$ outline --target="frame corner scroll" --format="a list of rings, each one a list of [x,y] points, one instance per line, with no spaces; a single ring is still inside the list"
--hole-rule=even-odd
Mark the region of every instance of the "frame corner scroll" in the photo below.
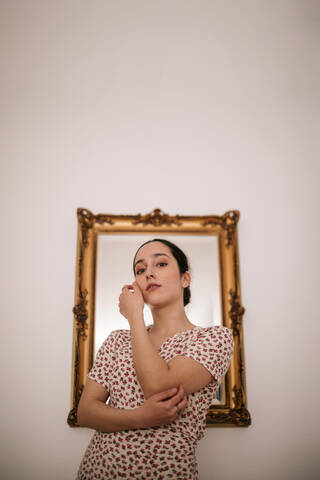
[[[207,416],[207,427],[230,426],[242,427],[251,425],[251,417],[247,407],[245,376],[244,347],[242,321],[245,310],[241,303],[237,225],[240,217],[239,210],[229,210],[222,215],[190,216],[168,214],[157,208],[147,214],[125,215],[103,214],[94,215],[89,209],[77,208],[78,223],[75,298],[73,313],[74,318],[72,368],[71,407],[67,420],[69,426],[77,426],[77,408],[86,381],[87,375],[93,364],[95,315],[95,292],[97,248],[97,235],[102,234],[148,233],[152,235],[156,234],[215,235],[218,239],[220,275],[221,313],[221,324],[231,329],[234,339],[234,351],[230,366],[224,380],[225,390],[224,403],[210,406]]]

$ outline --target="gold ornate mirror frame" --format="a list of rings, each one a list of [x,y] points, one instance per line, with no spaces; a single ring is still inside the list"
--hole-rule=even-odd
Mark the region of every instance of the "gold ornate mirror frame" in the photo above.
[[[95,293],[97,250],[97,239],[99,234],[137,234],[142,233],[155,234],[214,235],[218,237],[218,244],[220,275],[220,289],[222,312],[221,324],[231,329],[234,337],[234,354],[228,371],[225,378],[225,403],[211,406],[207,415],[207,426],[249,426],[252,422],[247,409],[242,318],[245,310],[241,304],[237,228],[240,212],[236,210],[228,211],[223,215],[194,216],[170,215],[156,209],[145,215],[131,215],[93,214],[87,209],[77,208],[78,228],[75,295],[73,342],[72,376],[71,408],[67,421],[70,426],[77,426],[77,408],[87,375],[93,364],[95,317]]]

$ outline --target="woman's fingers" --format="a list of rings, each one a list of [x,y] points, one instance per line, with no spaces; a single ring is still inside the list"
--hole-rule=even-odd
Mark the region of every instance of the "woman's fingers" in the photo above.
[[[178,414],[180,411],[180,413],[185,410],[187,403],[187,397],[185,396],[182,401],[177,404],[177,410]]]
[[[184,394],[183,386],[179,384],[179,388],[173,387],[167,390],[155,394],[145,401],[144,405],[141,408],[145,413],[147,420],[150,419],[152,426],[168,424],[178,419],[184,410],[187,404],[187,398]]]
[[[159,401],[164,400],[168,398],[173,396],[177,391],[177,387],[173,387],[173,388],[167,390],[156,394],[154,395],[153,396],[156,401]]]
[[[183,386],[180,384],[178,389],[172,389],[165,392],[161,392],[161,394],[165,394],[166,398],[169,392],[170,396],[165,403],[166,407],[166,411],[168,412],[170,420],[174,421],[181,416],[185,409],[187,404],[187,397],[185,396]],[[176,394],[172,394],[172,390],[176,390]]]
[[[171,407],[171,408],[179,404],[185,397],[183,386],[180,384],[177,392],[174,396],[173,395],[169,401],[168,399],[169,407]]]
[[[152,396],[155,402],[166,401],[166,406],[170,411],[174,410],[179,415],[185,408],[187,404],[187,398],[184,393],[183,385],[180,383],[179,388],[175,387],[162,392],[156,394]]]
[[[122,291],[125,289],[133,290],[133,285],[125,285],[122,287]]]

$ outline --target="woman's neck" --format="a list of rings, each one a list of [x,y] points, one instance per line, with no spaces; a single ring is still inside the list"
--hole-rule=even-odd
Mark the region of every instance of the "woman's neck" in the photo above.
[[[159,308],[155,307],[152,308],[153,323],[152,330],[151,328],[153,334],[162,337],[166,336],[170,336],[180,331],[186,330],[195,326],[189,320],[182,305],[170,305],[163,307]]]

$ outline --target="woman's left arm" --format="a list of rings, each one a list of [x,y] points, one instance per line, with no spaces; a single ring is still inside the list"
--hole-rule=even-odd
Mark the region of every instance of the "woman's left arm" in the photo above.
[[[212,381],[213,377],[209,371],[202,365],[198,362],[190,358],[180,355],[178,355],[167,363],[158,353],[151,341],[144,323],[143,313],[134,317],[130,320],[131,332],[131,340],[134,366],[137,376],[146,399],[154,394],[173,387],[178,387],[181,383],[186,395],[199,390]]]
[[[162,385],[169,385],[168,379],[169,369],[168,364],[161,358],[151,341],[145,325],[143,314],[144,300],[141,291],[135,281],[132,285],[126,285],[122,288],[122,292],[119,298],[119,308],[120,312],[129,322],[131,333],[131,341],[134,367],[140,384],[146,399],[155,394],[173,387],[178,387],[179,385],[170,383],[171,387],[163,389],[159,388],[159,383]]]
[[[160,356],[152,343],[149,335],[147,331],[142,313],[133,315],[129,321],[131,332],[131,341],[134,367],[140,384],[146,398],[147,399],[154,394],[162,391],[162,386],[170,384],[169,369],[167,362]],[[176,383],[167,388],[178,386]]]
[[[127,319],[130,325],[131,333],[131,341],[134,367],[140,384],[146,399],[159,392],[182,385],[186,394],[194,392],[206,386],[213,378],[209,371],[198,362],[190,358],[181,356],[177,356],[168,363],[161,357],[152,343],[146,328],[143,315],[143,310],[144,302],[141,293],[137,290],[132,294],[125,285],[119,298],[119,305],[120,311]]]

